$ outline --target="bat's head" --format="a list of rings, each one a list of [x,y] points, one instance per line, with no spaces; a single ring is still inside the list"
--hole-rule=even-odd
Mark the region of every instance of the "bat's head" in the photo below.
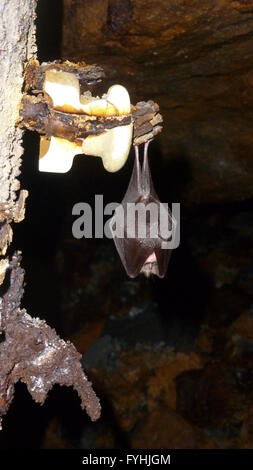
[[[140,272],[142,273],[148,278],[154,274],[158,276],[159,274],[159,269],[155,252],[152,252],[152,254],[148,256],[143,265]]]

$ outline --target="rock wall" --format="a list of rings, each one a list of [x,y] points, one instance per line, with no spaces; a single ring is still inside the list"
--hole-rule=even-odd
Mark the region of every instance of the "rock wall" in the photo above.
[[[69,59],[84,59],[88,62],[103,65],[110,80],[127,85],[135,103],[139,99],[154,99],[160,104],[165,123],[163,135],[159,139],[160,151],[165,160],[161,163],[168,175],[168,184],[172,186],[175,175],[183,181],[182,191],[174,193],[178,198],[182,197],[190,203],[215,203],[245,200],[253,196],[253,165],[252,161],[253,139],[252,85],[253,81],[253,0],[204,0],[200,1],[172,0],[78,0],[64,0],[62,56]]]

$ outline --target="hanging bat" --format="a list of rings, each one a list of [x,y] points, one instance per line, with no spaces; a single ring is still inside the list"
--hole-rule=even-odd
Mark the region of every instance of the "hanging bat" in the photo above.
[[[150,141],[144,145],[144,157],[142,169],[140,165],[139,154],[139,147],[135,145],[135,159],[133,171],[127,191],[120,206],[116,209],[115,213],[110,222],[110,226],[115,245],[127,274],[132,278],[136,277],[141,273],[148,277],[154,274],[161,278],[165,276],[172,249],[164,249],[162,243],[166,241],[161,235],[159,231],[160,223],[160,206],[163,205],[163,215],[166,219],[170,233],[176,222],[172,216],[168,206],[161,203],[154,189],[149,166],[148,157],[148,148]],[[129,237],[129,227],[127,227],[128,220],[126,216],[129,203],[136,205],[139,203],[143,203],[145,209],[151,203],[157,207],[158,218],[154,221],[147,211],[144,218],[135,217],[134,224],[135,233],[133,237]],[[154,224],[158,225],[157,236],[153,238],[154,228]],[[146,236],[139,236],[143,229]],[[115,228],[117,224],[119,229],[115,235]],[[123,208],[124,217],[122,217],[122,210]],[[117,236],[121,231],[121,237]]]

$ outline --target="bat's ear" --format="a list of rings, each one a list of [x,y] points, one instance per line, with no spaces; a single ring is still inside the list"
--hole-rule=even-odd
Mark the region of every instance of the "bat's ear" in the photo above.
[[[144,159],[142,168],[141,179],[141,183],[142,191],[144,196],[152,195],[155,199],[159,200],[159,199],[154,189],[152,178],[149,165],[148,154],[148,148],[151,141],[150,139],[149,141],[145,143],[144,148]]]
[[[123,200],[122,203],[129,202],[136,202],[136,200],[140,197],[142,192],[141,183],[141,171],[139,157],[139,147],[135,145],[135,157],[134,166],[132,174],[129,185]]]

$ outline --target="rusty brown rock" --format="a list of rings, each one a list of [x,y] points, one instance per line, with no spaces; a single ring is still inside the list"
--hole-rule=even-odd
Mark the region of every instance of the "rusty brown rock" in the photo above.
[[[27,65],[25,72],[25,93],[41,93],[43,89],[43,85],[45,77],[45,72],[51,69],[58,70],[65,72],[72,73],[78,78],[81,90],[92,90],[105,76],[102,68],[98,66],[94,65],[89,65],[84,62],[73,63],[69,61],[62,62],[56,61],[48,63],[44,63],[40,65],[37,60],[33,59]]]
[[[145,416],[145,410],[149,410],[150,413],[160,405],[176,410],[176,389],[175,380],[183,371],[200,369],[201,365],[199,357],[194,353],[185,354],[183,353],[176,353],[165,347],[162,351],[143,351],[129,350],[122,353],[118,359],[118,364],[115,370],[106,372],[100,368],[95,369],[92,371],[96,379],[101,385],[105,393],[113,408],[117,421],[124,432],[130,432],[134,427]]]
[[[252,161],[253,141],[252,89],[253,77],[253,0],[236,0],[189,2],[182,0],[126,0],[64,0],[64,17],[62,54],[64,58],[84,60],[102,65],[109,79],[126,85],[134,100],[155,99],[160,105],[165,124],[160,140],[162,155],[169,161],[163,165],[168,172],[168,183],[173,184],[173,175],[170,181],[170,172],[180,167],[184,184],[183,192],[179,196],[190,202],[222,202],[246,199],[253,196],[253,165]]]
[[[93,421],[100,417],[100,403],[93,390],[91,384],[85,376],[80,363],[81,356],[70,342],[65,342],[57,336],[56,332],[43,321],[37,318],[33,318],[20,308],[20,303],[23,293],[23,287],[24,273],[20,266],[20,255],[15,254],[10,264],[10,284],[3,296],[0,310],[1,332],[4,336],[0,344],[0,420],[8,410],[14,395],[14,386],[19,380],[25,383],[31,395],[36,402],[43,404],[50,389],[56,384],[71,386],[77,391],[81,400],[81,405],[87,412]]]
[[[60,62],[55,61],[50,63],[41,64],[36,60],[32,60],[27,64],[25,75],[25,93],[20,104],[19,117],[17,123],[20,128],[25,128],[43,135],[63,138],[81,144],[81,139],[85,139],[88,135],[98,135],[114,127],[127,125],[134,122],[134,144],[139,145],[152,139],[162,131],[162,125],[163,119],[159,111],[159,106],[151,100],[147,102],[139,102],[136,106],[132,106],[132,111],[130,115],[96,116],[71,113],[66,109],[57,110],[53,108],[51,99],[44,93],[43,88],[45,77],[45,72],[51,69],[71,73],[77,77],[80,85],[80,89],[84,92],[91,92],[104,77],[103,70],[95,65],[90,66],[83,62],[72,63],[68,61]]]
[[[64,138],[70,141],[78,142],[90,135],[96,135],[100,134],[106,130],[117,126],[126,125],[131,122],[131,116],[117,117],[92,117],[87,115],[66,113],[53,109],[47,101],[42,96],[36,97],[35,96],[23,95],[20,112],[19,126],[37,132],[42,135],[58,137]]]
[[[167,408],[163,408],[161,407],[151,413],[138,423],[138,425],[133,432],[131,436],[131,444],[133,448],[142,449],[205,449],[218,448],[214,440],[206,435],[195,426],[193,426],[174,411]]]
[[[249,414],[248,418],[245,420],[242,426],[239,436],[234,442],[234,448],[245,449],[252,449],[253,443],[253,416],[251,412],[251,415]]]
[[[211,433],[216,437],[221,447],[226,447],[233,446],[234,438],[239,438],[243,423],[247,422],[249,417],[253,411],[253,406],[251,389],[252,383],[252,367],[251,360],[248,349],[242,343],[241,348],[231,349],[232,348],[225,349],[225,355],[218,360],[211,360],[202,371],[191,371],[183,372],[177,379],[177,411],[193,424],[203,429],[208,428]]]

